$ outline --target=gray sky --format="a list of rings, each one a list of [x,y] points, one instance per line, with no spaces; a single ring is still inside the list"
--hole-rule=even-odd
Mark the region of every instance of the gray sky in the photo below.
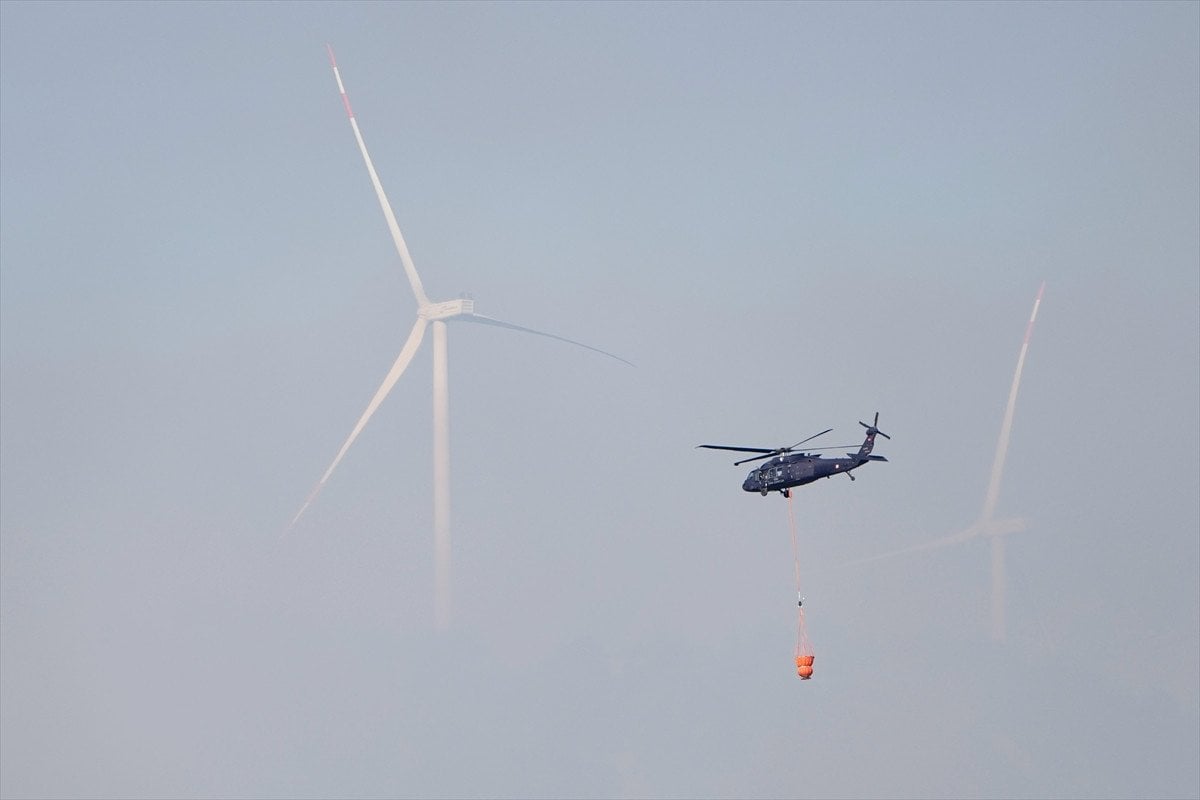
[[[1200,59],[1200,4],[74,4],[0,3],[0,315],[2,522],[0,533],[0,794],[12,796],[1196,797],[1200,792]],[[472,292],[479,312],[585,341],[636,361],[636,370],[552,341],[471,325],[450,328],[455,623],[447,634],[432,630],[430,354],[427,345],[291,538],[277,538],[377,387],[412,324],[414,305],[344,115],[323,49],[333,43],[365,137],[428,290],[436,299]],[[695,444],[786,445],[832,425],[828,444],[852,443],[877,409],[888,462],[796,492],[815,680],[798,682],[791,667],[795,606],[785,501],[740,492],[745,469]],[[1024,375],[998,513],[1030,521],[1008,544],[1008,641],[989,640],[989,552],[983,541],[854,568],[845,563],[955,533],[978,516],[1023,328],[1040,281],[1048,282]]]

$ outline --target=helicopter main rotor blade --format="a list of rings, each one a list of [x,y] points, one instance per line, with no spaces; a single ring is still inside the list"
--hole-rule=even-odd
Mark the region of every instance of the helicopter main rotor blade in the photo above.
[[[294,526],[324,487],[333,472],[372,416],[401,376],[414,356],[423,338],[427,323],[426,319],[418,317],[399,355],[349,436],[324,474],[313,489],[289,525],[288,531]]]
[[[448,321],[464,321],[490,325],[528,333],[554,339],[586,349],[614,359],[631,366],[636,366],[631,362],[619,356],[581,342],[554,334],[506,322],[488,316],[472,313],[450,317]]]
[[[734,465],[739,465],[768,458],[774,455],[778,455],[779,451],[771,451],[766,454],[745,459],[734,462]]]
[[[785,448],[785,450],[792,450],[796,448],[800,445],[806,442],[819,437],[832,431],[834,429],[830,428],[817,434],[815,434],[805,439],[800,441],[788,448]]]
[[[420,308],[429,304],[429,300],[425,293],[420,279],[387,197],[372,162],[353,112],[338,69],[332,48],[327,43],[327,49],[340,93],[354,134],[372,182],[379,203],[384,215],[395,246],[401,259],[402,264]]]
[[[767,448],[732,446],[710,445],[707,444],[696,446],[701,448],[716,449],[743,452],[748,452],[772,454],[780,454],[792,451],[797,447],[805,442],[823,435],[834,430],[831,428],[807,438],[789,447],[773,448]],[[834,446],[810,449],[817,450],[842,449],[842,448],[855,445],[846,445],[844,446]]]
[[[782,449],[767,451],[765,455],[755,457],[741,460],[734,462],[734,465],[739,465],[750,462],[767,458],[773,455],[781,455],[791,450],[789,449]],[[850,445],[836,446],[817,448],[806,448],[804,453],[831,450],[844,450],[858,446],[855,444]],[[751,452],[757,452],[757,450],[749,448],[739,448]],[[727,448],[730,449],[740,449],[738,448]]]
[[[839,446],[829,446],[813,448],[804,448],[802,452],[806,453],[822,451],[839,450],[846,450],[846,449],[859,447],[861,443],[855,443]]]

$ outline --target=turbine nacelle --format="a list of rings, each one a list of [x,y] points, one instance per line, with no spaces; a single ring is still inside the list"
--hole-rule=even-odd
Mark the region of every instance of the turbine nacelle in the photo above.
[[[997,537],[1024,531],[1028,528],[1027,520],[1023,518],[1007,518],[976,523],[976,535],[988,537]]]
[[[426,304],[418,308],[418,316],[422,319],[429,321],[441,320],[459,316],[474,314],[474,303],[473,299],[460,298],[461,299]]]

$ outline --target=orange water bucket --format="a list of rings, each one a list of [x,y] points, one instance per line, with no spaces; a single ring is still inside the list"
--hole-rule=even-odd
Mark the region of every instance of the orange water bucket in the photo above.
[[[805,680],[811,679],[813,672],[813,668],[814,656],[810,655],[796,656],[795,661],[798,677]]]

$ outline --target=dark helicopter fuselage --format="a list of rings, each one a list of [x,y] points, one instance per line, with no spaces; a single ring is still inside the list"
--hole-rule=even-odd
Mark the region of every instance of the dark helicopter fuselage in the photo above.
[[[853,470],[872,460],[883,461],[884,457],[865,454],[860,457],[828,458],[802,453],[793,453],[772,458],[749,473],[742,486],[744,491],[765,494],[774,491],[782,491]]]
[[[844,458],[827,458],[808,452],[797,451],[798,446],[819,436],[829,433],[831,428],[789,447],[773,448],[704,444],[697,446],[701,448],[762,454],[736,461],[735,465],[766,459],[764,463],[750,472],[743,483],[743,491],[765,494],[776,490],[789,497],[791,488],[843,473],[854,481],[851,471],[870,461],[888,461],[884,456],[872,455],[876,434],[891,439],[876,426],[880,415],[876,412],[873,424],[858,423],[868,430],[858,452],[848,452]]]

